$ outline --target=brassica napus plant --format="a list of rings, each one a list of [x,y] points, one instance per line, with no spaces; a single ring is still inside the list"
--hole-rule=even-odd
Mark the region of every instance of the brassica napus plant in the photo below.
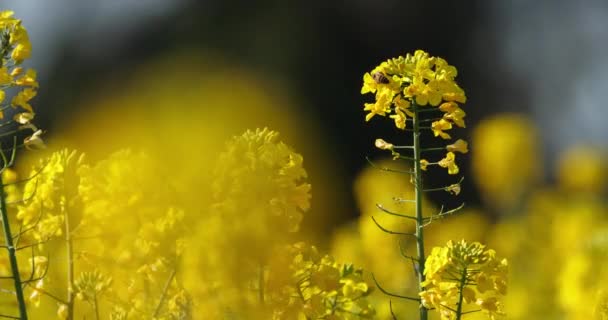
[[[497,260],[494,251],[486,250],[480,243],[450,242],[443,248],[434,248],[427,259],[425,252],[423,229],[434,220],[447,217],[463,207],[458,207],[427,216],[423,215],[423,193],[428,192],[444,191],[456,195],[460,193],[462,180],[442,186],[428,186],[424,183],[423,172],[434,166],[445,168],[449,175],[456,175],[460,172],[456,160],[456,153],[468,153],[468,143],[461,139],[441,147],[422,147],[421,136],[428,133],[443,140],[451,140],[452,136],[447,132],[455,127],[465,128],[465,114],[460,105],[466,102],[465,91],[454,81],[458,71],[441,58],[431,56],[420,49],[413,54],[389,59],[364,75],[361,94],[375,93],[375,101],[364,105],[364,111],[368,112],[365,119],[369,121],[375,116],[390,116],[397,128],[412,134],[412,145],[396,145],[381,139],[376,140],[375,145],[378,149],[390,151],[394,160],[406,160],[413,170],[398,170],[387,168],[382,170],[408,175],[414,187],[413,199],[394,198],[397,203],[414,203],[415,213],[410,214],[389,210],[379,204],[378,208],[384,213],[415,222],[415,232],[403,232],[387,228],[371,217],[382,231],[416,240],[416,252],[413,256],[403,251],[404,257],[412,262],[417,276],[419,296],[411,297],[388,292],[378,284],[379,288],[388,295],[419,303],[420,319],[428,319],[428,310],[432,308],[438,311],[443,319],[460,319],[464,314],[484,310],[492,318],[501,313],[498,296],[506,293],[506,260]],[[465,310],[466,303],[476,303],[480,308],[473,310]],[[434,154],[442,151],[446,154],[441,158]],[[492,268],[487,266],[491,262]]]
[[[362,270],[350,264],[340,263],[330,256],[319,252],[315,247],[299,242],[291,244],[310,205],[311,186],[307,181],[307,173],[303,166],[303,157],[279,139],[278,132],[266,128],[247,131],[229,140],[219,158],[214,174],[213,204],[201,215],[198,226],[187,245],[187,252],[184,256],[184,278],[196,302],[194,319],[372,319],[375,312],[366,299],[373,290],[364,279]]]
[[[35,114],[30,100],[36,96],[38,85],[35,70],[31,69],[25,71],[22,65],[24,61],[30,57],[32,50],[27,31],[23,26],[21,20],[14,18],[12,11],[0,11],[0,129],[2,127],[0,147],[1,163],[0,170],[4,179],[13,174],[8,172],[9,168],[14,165],[17,149],[24,147],[28,149],[45,147],[41,136],[43,132],[32,123]],[[31,262],[25,268],[19,264],[19,253],[25,249],[29,249],[31,245],[24,245],[19,243],[25,231],[21,230],[15,233],[11,229],[11,221],[7,208],[7,190],[24,181],[12,181],[6,184],[0,179],[0,210],[5,243],[2,248],[6,250],[10,266],[9,274],[0,275],[1,280],[12,280],[14,291],[8,292],[15,296],[19,317],[9,314],[2,314],[3,317],[27,319],[26,300],[23,288],[35,282],[38,287],[44,275],[47,258],[37,255],[33,248],[28,258]],[[30,275],[23,278],[23,270],[31,269]],[[33,132],[23,138],[23,132]],[[34,291],[31,296],[36,297],[38,291]]]

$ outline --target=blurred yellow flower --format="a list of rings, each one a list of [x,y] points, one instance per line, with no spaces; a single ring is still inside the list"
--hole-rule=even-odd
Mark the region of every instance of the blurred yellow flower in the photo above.
[[[481,121],[472,134],[472,142],[476,149],[472,154],[472,168],[475,180],[488,205],[499,209],[504,212],[518,204],[527,191],[534,187],[542,175],[541,165],[542,161],[540,154],[539,138],[533,123],[523,116],[514,114],[503,114]]]
[[[608,167],[606,160],[606,156],[601,148],[597,148],[582,146],[575,146],[568,149],[559,156],[557,166],[557,177],[559,186],[567,191],[590,195],[594,194],[598,194],[605,190],[608,180]]]

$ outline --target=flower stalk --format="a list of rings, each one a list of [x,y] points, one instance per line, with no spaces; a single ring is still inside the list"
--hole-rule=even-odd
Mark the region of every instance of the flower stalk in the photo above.
[[[16,255],[17,250],[13,242],[13,237],[9,221],[6,203],[6,198],[5,187],[1,173],[0,176],[0,211],[5,242],[9,260],[14,286],[19,311],[20,319],[24,320],[28,319],[24,294],[22,287],[23,284],[20,277],[19,268]],[[1,171],[2,172],[7,169],[6,163],[4,167]]]
[[[425,264],[424,238],[423,231],[424,221],[422,203],[423,186],[422,179],[422,171],[420,163],[421,157],[419,118],[418,108],[414,103],[413,110],[414,114],[413,121],[413,131],[414,167],[415,206],[416,224],[416,230],[417,264],[416,271],[418,279],[418,285],[419,291],[423,291],[423,284],[425,280],[424,268]],[[427,310],[420,302],[420,319],[424,320],[428,319]]]

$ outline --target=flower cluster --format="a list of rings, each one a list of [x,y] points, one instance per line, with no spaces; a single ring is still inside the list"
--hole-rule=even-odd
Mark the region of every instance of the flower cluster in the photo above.
[[[371,71],[364,75],[361,93],[375,93],[376,103],[366,103],[364,110],[369,112],[366,118],[367,122],[375,115],[384,116],[388,114],[394,119],[397,127],[405,130],[407,117],[414,117],[413,108],[429,105],[433,107],[437,107],[445,113],[443,118],[433,123],[433,131],[445,138],[449,139],[449,136],[441,131],[450,129],[452,123],[464,128],[463,118],[466,114],[459,108],[457,103],[466,103],[465,93],[457,84],[454,79],[457,74],[456,68],[450,65],[442,58],[429,56],[429,54],[421,50],[417,50],[413,55],[409,54],[385,61]]]
[[[411,130],[419,132],[423,130],[431,130],[434,136],[447,140],[452,139],[451,135],[446,132],[455,126],[465,128],[464,118],[467,114],[460,108],[459,103],[466,103],[466,97],[464,92],[455,81],[457,70],[443,59],[438,57],[432,57],[427,53],[418,49],[413,55],[409,54],[385,61],[364,76],[361,93],[375,93],[375,103],[365,103],[364,110],[369,112],[366,117],[367,122],[375,115],[388,116],[394,120],[397,128],[405,130],[409,121],[416,124]],[[454,143],[442,148],[435,148],[431,150],[446,150],[446,156],[438,161],[432,162],[425,159],[419,159],[422,170],[426,170],[429,165],[436,165],[447,169],[450,175],[458,174],[459,169],[455,161],[455,152],[468,153],[466,141],[459,139]],[[390,150],[395,158],[399,158],[400,154],[396,150],[410,147],[396,146],[378,138],[376,145],[379,149]],[[442,116],[423,119],[423,114],[431,114],[435,111],[442,112]]]
[[[270,274],[285,274],[285,277],[271,277],[268,282],[268,286],[276,293],[272,302],[275,306],[272,319],[370,319],[374,317],[375,311],[366,298],[373,290],[364,279],[362,270],[356,268],[351,264],[341,264],[336,262],[332,256],[320,254],[315,247],[300,242],[280,249],[276,259],[270,266]],[[284,271],[286,265],[289,271]]]
[[[13,18],[13,11],[1,11],[0,17],[0,119],[4,119],[6,110],[10,108],[14,110],[11,121],[3,123],[3,125],[17,125],[13,132],[15,133],[22,130],[30,130],[34,133],[24,139],[24,143],[27,148],[39,148],[44,147],[44,143],[40,137],[43,132],[32,123],[35,113],[29,101],[37,95],[38,83],[36,79],[37,75],[35,70],[31,69],[24,70],[22,63],[31,56],[31,46],[27,32],[19,19]],[[10,103],[5,103],[8,88],[17,88],[20,90],[10,101]]]
[[[227,215],[235,218],[235,222],[251,217],[258,221],[264,221],[263,225],[274,230],[286,230],[290,232],[296,232],[302,219],[302,212],[308,210],[310,206],[310,184],[301,181],[308,176],[302,165],[303,157],[278,139],[278,133],[265,128],[253,131],[249,130],[242,135],[235,137],[227,143],[225,152],[220,155],[215,173],[214,188],[214,197],[217,203],[216,209]],[[259,236],[263,238],[251,239],[258,242],[270,233],[269,230],[260,230]]]
[[[502,314],[502,306],[498,297],[505,295],[507,290],[507,284],[506,280],[508,268],[507,260],[497,258],[494,250],[488,249],[478,242],[468,243],[463,240],[458,242],[449,241],[445,247],[435,247],[426,261],[425,266],[426,280],[423,284],[424,290],[420,294],[424,306],[428,308],[435,308],[441,315],[443,319],[454,319],[456,315],[460,315],[466,312],[485,311],[492,320],[498,315]],[[465,311],[465,305],[477,305],[478,309]]]
[[[102,272],[110,274],[117,284],[112,296],[106,298],[114,303],[117,314],[120,308],[130,314],[140,314],[148,316],[154,314],[158,305],[162,306],[162,315],[173,312],[163,305],[180,295],[182,288],[176,277],[178,260],[183,250],[184,222],[185,212],[176,202],[170,181],[159,185],[158,181],[168,180],[168,176],[163,167],[143,152],[133,152],[129,150],[121,150],[100,161],[94,165],[81,165],[78,170],[79,177],[78,192],[83,206],[80,224],[94,238],[80,246],[83,269],[97,268]],[[187,313],[187,310],[173,310],[178,313]]]
[[[21,223],[22,227],[31,230],[29,234],[35,241],[42,243],[56,236],[61,236],[64,232],[64,217],[70,204],[74,202],[77,193],[73,184],[76,174],[76,168],[84,161],[84,155],[65,149],[54,153],[46,159],[41,160],[39,164],[30,173],[30,178],[25,185],[23,191],[23,203],[17,207],[17,218]]]

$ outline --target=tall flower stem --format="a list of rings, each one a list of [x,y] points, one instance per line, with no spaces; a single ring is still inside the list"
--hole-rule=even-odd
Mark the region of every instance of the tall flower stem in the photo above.
[[[73,286],[74,284],[74,261],[73,246],[72,231],[70,225],[70,220],[68,210],[64,208],[64,214],[66,242],[67,269],[67,295],[66,299],[67,305],[67,315],[66,320],[73,320],[74,314],[74,302],[75,294]],[[65,176],[64,178],[64,195],[65,193]]]
[[[466,267],[464,269],[463,267],[462,275],[460,280],[458,289],[459,295],[456,313],[456,320],[460,320],[462,316],[463,312],[462,313],[463,295],[463,288],[464,290],[466,284],[467,276],[468,271]]]
[[[26,308],[25,300],[22,287],[22,282],[20,277],[16,254],[16,249],[13,242],[13,238],[9,222],[7,209],[4,188],[5,187],[3,182],[1,172],[4,170],[0,170],[0,211],[3,229],[5,237],[5,242],[9,257],[9,260],[11,268],[12,276],[14,283],[15,292],[18,304],[20,319],[24,320],[28,319]],[[2,168],[6,170],[6,167]]]
[[[413,122],[413,136],[414,158],[414,174],[415,196],[416,231],[415,234],[416,238],[417,256],[417,269],[419,292],[423,291],[422,283],[424,282],[425,278],[424,272],[425,258],[423,230],[423,220],[422,197],[423,189],[421,163],[420,165],[421,156],[420,133],[421,135],[419,115],[420,115],[417,105],[413,103],[412,105],[414,113]],[[420,311],[420,320],[427,320],[428,317],[427,312],[428,310],[421,304],[419,309]]]

